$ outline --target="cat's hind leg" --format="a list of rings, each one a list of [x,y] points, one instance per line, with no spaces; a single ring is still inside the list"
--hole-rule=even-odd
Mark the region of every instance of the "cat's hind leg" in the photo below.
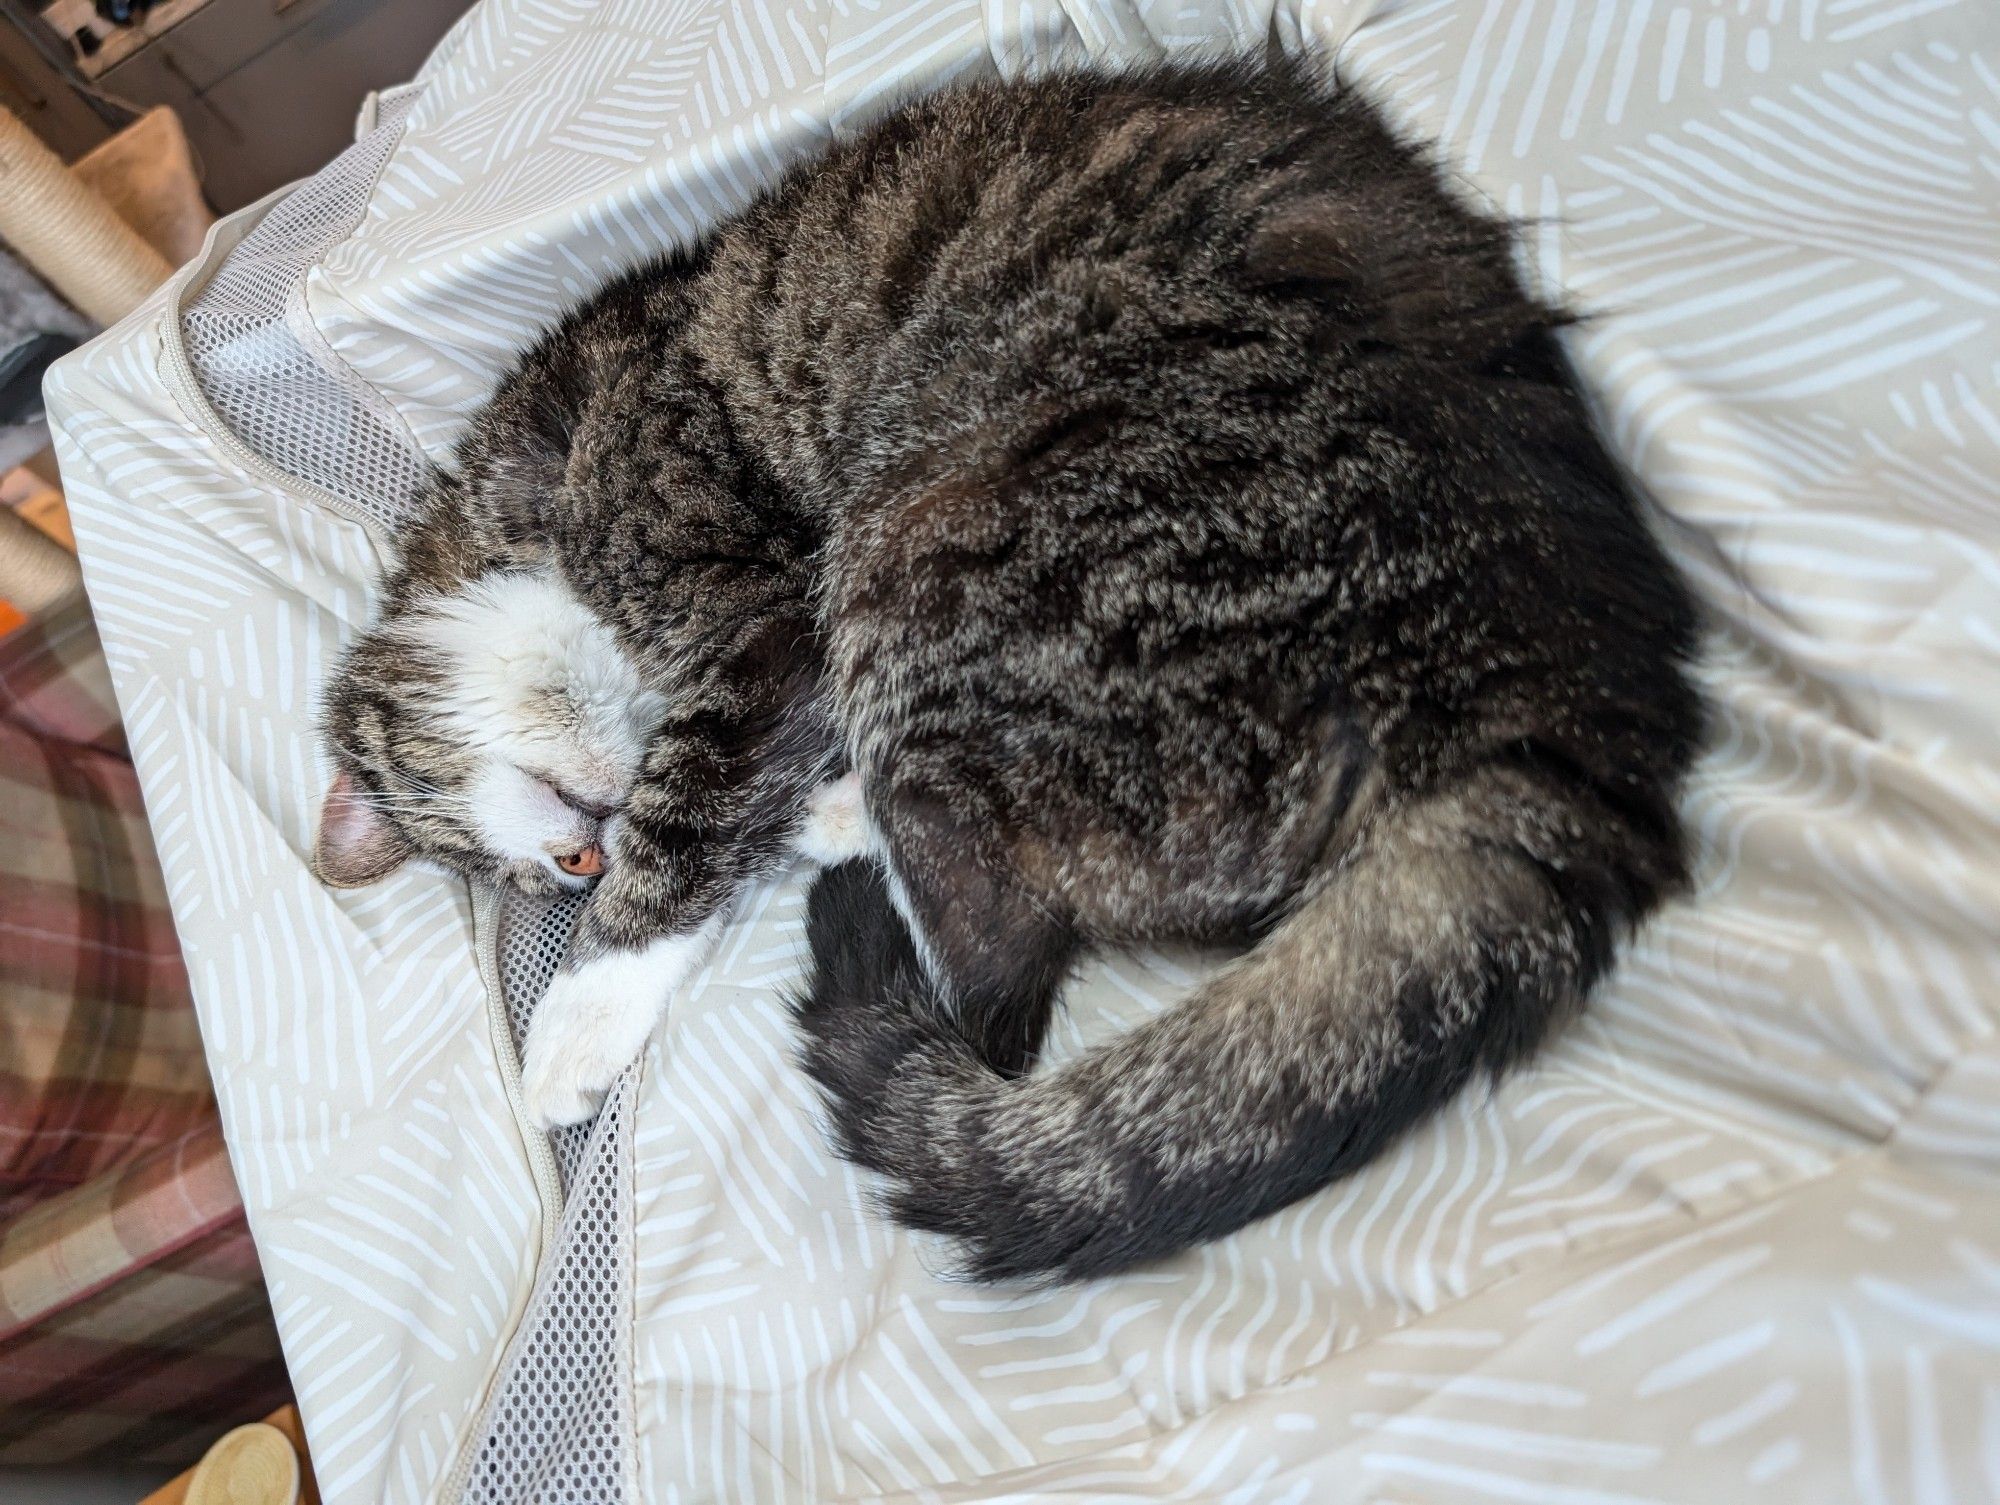
[[[896,1219],[910,1227],[971,1239],[991,1227],[1034,1226],[1007,1182],[986,1175],[989,1111],[1033,1058],[1076,943],[1073,932],[1030,906],[1006,905],[1006,920],[968,895],[934,896],[925,882],[907,884],[899,905],[882,863],[864,860],[831,867],[817,878],[808,899],[808,928],[814,971],[795,1012],[804,1038],[800,1063],[821,1091],[831,1135],[845,1159],[887,1177],[887,1201]],[[929,918],[928,959],[920,959],[904,907]],[[979,931],[1011,936],[1010,943],[987,946]],[[932,1101],[951,1106],[947,1114],[929,1111]],[[953,923],[949,910],[960,910],[965,922]]]
[[[880,839],[864,802],[859,775],[851,772],[820,785],[806,799],[801,820],[791,839],[794,851],[824,868],[877,852]]]
[[[946,1018],[987,1066],[1007,1077],[1026,1071],[1039,1052],[1059,991],[1080,944],[1078,932],[1060,906],[1030,889],[987,824],[958,818],[942,800],[891,785],[878,809],[884,891],[901,922],[925,978],[926,1008]],[[907,1007],[906,998],[855,999],[857,1007]]]

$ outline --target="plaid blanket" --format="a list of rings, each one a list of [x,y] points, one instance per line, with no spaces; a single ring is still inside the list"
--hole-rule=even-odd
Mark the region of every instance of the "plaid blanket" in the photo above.
[[[222,1426],[270,1411],[288,1391],[264,1292],[222,1140],[160,872],[96,634],[81,599],[0,640],[0,1463],[48,1463],[103,1456],[172,1464],[194,1458]]]

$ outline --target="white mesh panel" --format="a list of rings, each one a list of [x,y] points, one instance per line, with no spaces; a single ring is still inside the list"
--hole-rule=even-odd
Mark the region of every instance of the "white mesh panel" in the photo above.
[[[389,525],[427,474],[429,464],[387,404],[333,355],[313,325],[306,301],[306,276],[361,220],[379,175],[396,145],[415,93],[384,102],[378,125],[268,211],[183,311],[182,329],[187,355],[204,396],[237,437],[262,459],[291,475],[311,482]]]
[[[627,1363],[631,1326],[632,1214],[631,1204],[632,1120],[636,1067],[624,1072],[595,1121],[551,1135],[566,1193],[563,1220],[524,1319],[504,1357],[474,1444],[460,1505],[621,1505],[629,1499],[625,1466],[635,1428]],[[517,1049],[532,1013],[566,951],[581,899],[533,900],[510,892],[502,897],[497,927],[503,1000]]]
[[[566,953],[574,924],[583,907],[579,896],[537,901],[510,890],[502,895],[496,929],[503,1000],[518,1059],[532,1012]],[[565,1191],[572,1185],[592,1128],[586,1123],[556,1131],[549,1136]]]

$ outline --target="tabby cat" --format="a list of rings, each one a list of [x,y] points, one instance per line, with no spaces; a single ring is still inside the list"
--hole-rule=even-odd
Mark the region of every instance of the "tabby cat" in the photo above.
[[[339,668],[325,721],[337,764],[316,854],[328,882],[372,882],[412,854],[534,889],[582,886],[603,854],[571,955],[536,1013],[525,1052],[525,1101],[549,1125],[586,1117],[711,945],[736,893],[801,843],[828,862],[809,902],[814,975],[797,1015],[841,1151],[880,1174],[896,1217],[952,1236],[979,1278],[1089,1278],[1229,1232],[1353,1170],[1476,1075],[1516,1063],[1582,1002],[1626,932],[1684,877],[1676,794],[1697,744],[1701,708],[1686,671],[1696,613],[1591,422],[1556,336],[1566,316],[1522,288],[1507,226],[1468,204],[1358,96],[1305,65],[1233,60],[959,87],[906,107],[792,172],[700,241],[614,283],[564,319],[520,360],[404,528],[379,614]],[[1064,978],[1085,947],[1172,940],[1249,948],[1177,1006],[1057,1070],[1030,1070]]]

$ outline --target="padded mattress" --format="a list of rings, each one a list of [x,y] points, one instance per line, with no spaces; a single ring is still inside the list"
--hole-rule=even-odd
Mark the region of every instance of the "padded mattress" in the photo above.
[[[884,0],[483,0],[412,83],[369,102],[355,147],[316,179],[223,222],[202,259],[50,378],[65,483],[190,967],[225,1127],[328,1500],[918,1501],[1965,1501],[2000,1497],[2000,173],[2000,17],[1989,0]],[[1696,890],[1648,928],[1594,1008],[1531,1069],[1462,1099],[1368,1170],[1231,1239],[1134,1276],[1048,1292],[947,1282],[940,1250],[877,1217],[866,1181],[826,1153],[782,1002],[801,968],[799,879],[760,887],[595,1127],[544,1140],[518,1116],[511,1040],[560,952],[568,916],[413,869],[365,892],[324,891],[305,861],[328,767],[311,730],[330,656],[366,618],[387,524],[519,348],[570,301],[741,202],[786,163],[908,93],[953,76],[1267,42],[1331,52],[1411,130],[1438,139],[1459,183],[1524,221],[1526,272],[1591,312],[1569,341],[1615,445],[1657,498],[1657,528],[1708,607],[1712,742],[1685,803],[1700,849]],[[1092,964],[1055,1033],[1060,1057],[1171,1003],[1214,957],[1135,953]]]

